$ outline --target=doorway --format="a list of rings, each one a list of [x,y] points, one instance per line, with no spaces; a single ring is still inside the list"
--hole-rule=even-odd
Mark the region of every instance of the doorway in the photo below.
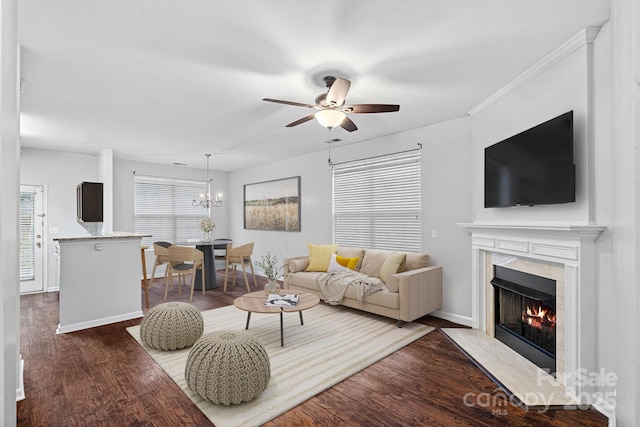
[[[44,288],[44,276],[43,272],[45,251],[44,246],[44,231],[45,223],[44,200],[44,186],[20,185],[19,219],[20,257],[20,294],[27,293],[42,292]]]

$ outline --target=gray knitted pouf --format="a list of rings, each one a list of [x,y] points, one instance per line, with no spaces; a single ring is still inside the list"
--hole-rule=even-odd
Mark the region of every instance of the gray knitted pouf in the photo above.
[[[173,350],[185,348],[192,345],[202,336],[204,328],[203,318],[199,310],[194,306],[190,304],[181,302],[168,302],[156,306],[150,309],[144,317],[141,323],[140,332],[141,340],[148,346],[161,350]]]
[[[229,330],[224,330],[206,334],[195,343],[188,356],[185,371],[185,377],[188,387],[202,398],[217,404],[230,405],[252,400],[265,390],[270,379],[270,364],[268,355],[258,339],[245,332]]]

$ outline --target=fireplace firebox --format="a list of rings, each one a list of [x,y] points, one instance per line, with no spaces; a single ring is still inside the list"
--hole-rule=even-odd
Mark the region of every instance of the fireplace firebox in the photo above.
[[[495,265],[495,276],[490,282],[494,286],[495,304],[495,337],[514,350],[541,368],[551,373],[556,373],[556,284],[554,280],[510,269]]]

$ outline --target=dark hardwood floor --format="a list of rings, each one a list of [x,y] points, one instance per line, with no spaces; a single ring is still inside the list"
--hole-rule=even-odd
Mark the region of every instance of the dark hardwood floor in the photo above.
[[[25,295],[21,297],[21,353],[25,363],[24,384],[27,398],[17,403],[18,426],[208,426],[210,422],[138,344],[125,332],[126,327],[141,323],[138,319],[61,335],[56,334],[58,319],[58,293]],[[503,392],[459,351],[440,331],[436,330],[411,344],[267,423],[266,426],[452,426],[607,426],[607,419],[595,410],[550,410],[544,413],[524,410],[509,403]],[[234,298],[245,292],[243,279],[239,278],[239,284],[229,292],[223,294],[222,286],[204,295],[196,292],[193,303],[200,311],[232,304]],[[151,307],[163,302],[164,288],[157,279],[150,291]],[[427,315],[419,321],[439,328],[459,326]],[[168,300],[188,301],[188,292],[183,290],[182,294],[170,291]],[[221,286],[222,275],[218,272],[218,281]],[[259,279],[259,288],[266,282]]]

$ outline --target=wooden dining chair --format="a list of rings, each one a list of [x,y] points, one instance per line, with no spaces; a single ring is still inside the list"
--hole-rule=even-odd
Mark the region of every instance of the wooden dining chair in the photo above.
[[[186,285],[185,277],[189,272],[191,275],[191,282],[190,301],[192,301],[194,292],[196,272],[199,268],[201,270],[202,292],[205,295],[205,282],[204,253],[197,248],[184,246],[173,245],[168,248],[168,276],[165,287],[165,300],[167,299],[169,283],[173,281],[173,275],[178,274],[178,291],[180,294],[182,285]]]
[[[162,265],[167,264],[167,266],[165,270],[163,282],[166,282],[168,273],[168,264],[169,260],[168,253],[168,248],[173,245],[169,242],[159,241],[158,242],[154,242],[153,247],[155,256],[155,260],[154,264],[150,278],[151,284],[153,281],[155,276],[155,272],[157,267]]]
[[[241,265],[243,270],[247,292],[250,292],[250,287],[245,266],[248,264],[251,270],[252,276],[253,274],[254,285],[257,289],[257,283],[251,258],[252,252],[253,252],[254,242],[251,242],[235,248],[232,247],[232,243],[227,245],[226,254],[225,272],[224,291],[225,293],[227,290],[228,269],[231,267],[233,276],[231,285],[235,287],[236,275],[236,269],[237,265]]]

